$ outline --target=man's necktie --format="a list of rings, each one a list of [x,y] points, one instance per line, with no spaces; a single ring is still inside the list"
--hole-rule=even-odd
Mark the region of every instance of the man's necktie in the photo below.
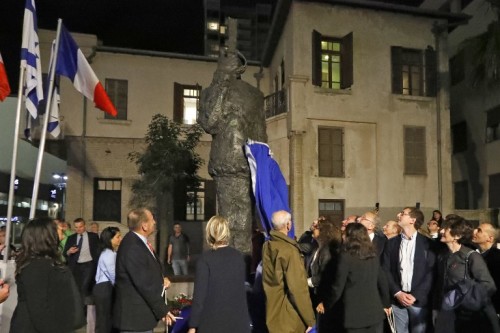
[[[82,249],[83,239],[83,235],[78,235],[79,238],[77,244],[78,249],[80,250]]]
[[[154,248],[153,248],[151,243],[148,241],[147,240],[147,244],[152,253],[155,255],[155,253]]]

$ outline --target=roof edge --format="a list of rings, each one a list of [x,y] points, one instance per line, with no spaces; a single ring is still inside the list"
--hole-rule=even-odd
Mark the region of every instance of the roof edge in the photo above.
[[[288,16],[292,2],[294,1],[306,3],[320,3],[334,5],[363,8],[419,16],[440,19],[445,19],[453,25],[459,25],[467,23],[472,16],[460,13],[458,14],[434,10],[395,4],[385,3],[376,1],[360,0],[279,0],[274,13],[270,31],[261,58],[261,62],[264,67],[269,66],[277,44]]]

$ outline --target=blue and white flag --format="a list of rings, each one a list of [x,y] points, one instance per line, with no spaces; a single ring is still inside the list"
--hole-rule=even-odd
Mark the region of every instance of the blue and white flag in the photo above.
[[[47,127],[47,131],[54,137],[58,137],[60,133],[59,112],[59,105],[60,101],[59,88],[57,77],[54,77],[54,81],[52,94],[51,101],[51,105],[49,109],[49,119]],[[49,68],[49,72],[47,77],[48,81],[49,81],[52,74],[54,68],[55,48],[55,39],[52,44],[52,49]],[[48,82],[46,84],[47,90],[50,86],[50,82]]]
[[[272,154],[267,144],[248,140],[245,146],[246,156],[250,166],[253,191],[263,226],[268,234],[272,227],[272,214],[277,211],[284,210],[291,213],[289,205],[288,188],[284,177],[281,172],[278,163],[272,158]],[[288,234],[289,237],[294,238],[294,225],[292,222],[292,227]]]
[[[23,28],[21,51],[21,66],[25,68],[24,92],[25,98],[26,108],[33,118],[37,118],[37,108],[39,103],[43,98],[42,77],[42,73],[40,57],[39,41],[37,31],[37,20],[34,0],[26,0]]]

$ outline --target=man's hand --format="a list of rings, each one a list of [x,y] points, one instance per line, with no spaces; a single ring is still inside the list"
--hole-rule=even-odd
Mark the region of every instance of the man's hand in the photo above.
[[[320,302],[316,308],[316,311],[320,314],[324,314],[325,311],[323,303],[321,301],[321,304]]]
[[[170,286],[171,284],[171,281],[166,277],[164,277],[164,286],[167,290]]]
[[[171,258],[168,258],[167,260],[167,264],[170,265],[171,265]]]
[[[174,316],[171,312],[168,312],[166,316],[163,319],[162,317],[162,321],[166,322],[167,325],[170,326],[174,323],[175,323],[176,320]]]
[[[416,300],[415,297],[410,294],[401,291],[397,293],[395,297],[403,307],[408,307],[414,304],[415,300]]]
[[[4,281],[0,279],[0,286],[1,284],[0,293],[0,303],[3,303],[9,296],[9,288],[10,288],[8,284],[4,283]]]
[[[67,252],[67,255],[70,255],[75,253],[79,251],[79,250],[77,246],[72,246],[74,247],[69,248]]]
[[[307,330],[306,328],[305,333],[307,333],[311,331],[312,329],[312,327],[307,327]]]

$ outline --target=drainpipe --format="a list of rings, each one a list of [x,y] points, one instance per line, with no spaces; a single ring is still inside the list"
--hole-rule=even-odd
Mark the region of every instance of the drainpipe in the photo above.
[[[437,174],[438,182],[438,207],[441,212],[443,209],[443,176],[442,153],[443,145],[441,125],[441,115],[444,107],[449,104],[449,89],[450,89],[448,76],[444,76],[443,73],[449,72],[443,66],[443,62],[447,62],[448,58],[443,60],[442,57],[447,55],[447,44],[442,42],[443,34],[447,32],[448,24],[439,24],[438,22],[434,22],[432,30],[431,30],[435,38],[435,44],[437,67],[437,84],[438,90],[436,96],[436,124],[437,146],[437,166],[438,170]]]

